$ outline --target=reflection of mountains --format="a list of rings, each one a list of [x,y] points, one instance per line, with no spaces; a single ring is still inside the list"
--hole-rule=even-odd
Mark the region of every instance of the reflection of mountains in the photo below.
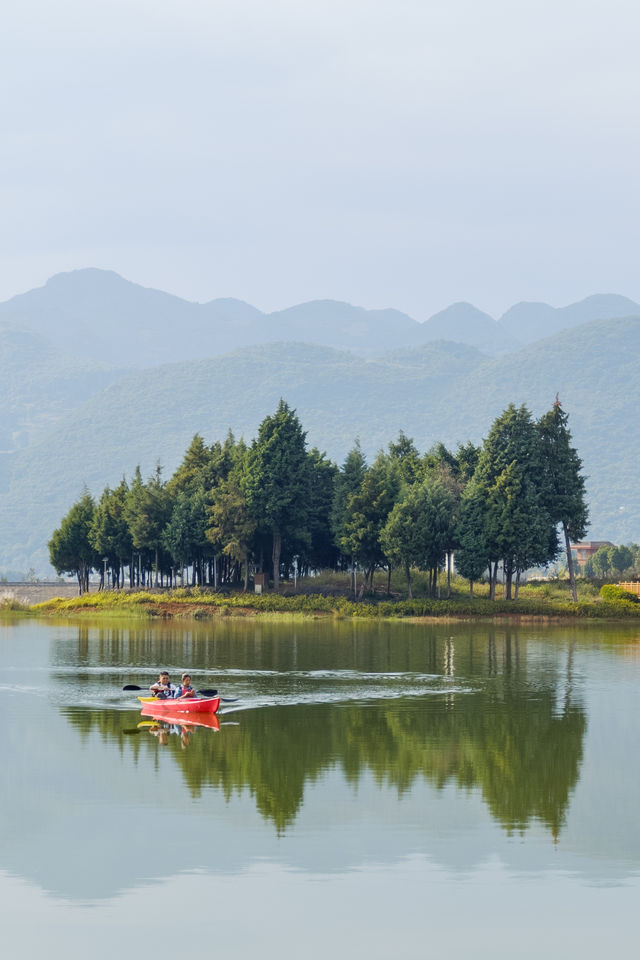
[[[241,724],[222,728],[221,735],[213,736],[207,731],[195,731],[187,751],[183,749],[179,737],[171,737],[164,747],[143,732],[136,737],[124,733],[123,714],[68,707],[62,712],[84,736],[97,728],[105,740],[116,740],[136,754],[145,749],[169,750],[193,796],[197,796],[207,787],[221,788],[228,800],[236,792],[249,790],[263,818],[273,822],[280,833],[286,830],[302,807],[305,789],[330,768],[338,766],[353,785],[369,772],[378,784],[405,792],[421,777],[439,790],[451,783],[466,789],[479,788],[493,816],[509,831],[525,829],[533,819],[540,821],[557,837],[563,823],[571,792],[578,778],[586,720],[583,708],[565,702],[558,712],[555,687],[530,690],[505,680],[492,691],[358,704],[315,704],[249,710],[232,715]]]

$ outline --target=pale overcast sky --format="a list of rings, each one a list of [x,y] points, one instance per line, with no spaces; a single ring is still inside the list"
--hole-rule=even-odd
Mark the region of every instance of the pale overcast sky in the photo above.
[[[640,7],[628,0],[164,0],[3,0],[0,33],[0,300],[38,285],[57,272],[90,265],[113,269],[129,279],[197,300],[233,295],[268,310],[323,296],[372,307],[395,306],[422,320],[455,300],[468,300],[496,316],[517,300],[545,300],[559,306],[595,292],[616,292],[640,300],[638,261],[640,138]]]

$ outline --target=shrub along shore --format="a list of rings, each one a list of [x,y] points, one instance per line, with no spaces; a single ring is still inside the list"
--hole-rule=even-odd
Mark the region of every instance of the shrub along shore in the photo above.
[[[0,611],[43,617],[98,616],[146,619],[190,619],[203,620],[221,617],[265,617],[391,619],[443,618],[448,620],[557,618],[615,620],[640,618],[640,603],[622,591],[613,592],[606,585],[599,595],[585,584],[584,596],[576,604],[567,597],[567,584],[554,585],[548,584],[526,588],[527,594],[516,601],[503,599],[491,600],[484,596],[471,597],[454,590],[448,599],[421,598],[399,599],[375,595],[359,602],[332,593],[302,592],[291,595],[276,594],[218,593],[197,588],[155,592],[102,591],[71,598],[56,598],[30,607],[10,600],[0,605]]]

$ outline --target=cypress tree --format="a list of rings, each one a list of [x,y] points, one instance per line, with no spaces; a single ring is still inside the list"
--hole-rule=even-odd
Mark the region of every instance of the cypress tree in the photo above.
[[[401,479],[397,461],[380,451],[371,467],[367,469],[358,490],[348,498],[343,532],[339,542],[340,549],[347,555],[351,556],[365,568],[365,575],[359,590],[359,599],[361,599],[367,586],[373,586],[373,577],[376,567],[384,565],[388,561],[380,542],[380,534],[400,493],[401,487]]]
[[[544,467],[536,425],[525,405],[516,408],[512,403],[494,422],[482,450],[474,476],[479,492],[485,503],[483,530],[488,553],[491,578],[491,597],[495,596],[498,561],[502,559],[506,585],[506,596],[510,599],[513,578],[530,566],[547,563],[557,554],[557,541],[545,494]]]
[[[335,544],[342,552],[343,556],[349,556],[343,546],[343,541],[348,514],[348,506],[349,498],[359,490],[367,468],[367,464],[358,439],[349,452],[335,480],[334,493],[330,516],[330,524]],[[353,556],[351,560],[353,565]]]
[[[80,595],[89,590],[89,576],[91,569],[99,565],[99,559],[90,541],[90,532],[94,516],[95,504],[86,487],[81,498],[75,503],[54,532],[48,545],[51,564],[59,574],[64,572],[76,574],[78,581]]]
[[[259,428],[258,436],[250,448],[243,482],[249,505],[259,525],[271,533],[274,590],[279,590],[279,571],[283,537],[290,536],[308,538],[310,487],[310,464],[306,449],[306,435],[295,412],[281,399],[276,413],[264,419]]]
[[[578,541],[584,537],[588,526],[588,508],[585,496],[585,481],[581,473],[582,462],[571,442],[572,438],[568,426],[568,418],[557,396],[553,406],[538,422],[538,428],[544,483],[544,498],[553,523],[561,525],[564,539],[573,600],[577,602],[577,592],[573,559],[570,547],[571,541]]]

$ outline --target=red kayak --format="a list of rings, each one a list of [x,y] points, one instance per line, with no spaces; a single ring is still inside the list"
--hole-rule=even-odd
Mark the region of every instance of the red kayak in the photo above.
[[[158,718],[173,715],[217,713],[220,705],[220,697],[175,699],[162,699],[151,697],[138,697],[145,711],[152,709]]]

